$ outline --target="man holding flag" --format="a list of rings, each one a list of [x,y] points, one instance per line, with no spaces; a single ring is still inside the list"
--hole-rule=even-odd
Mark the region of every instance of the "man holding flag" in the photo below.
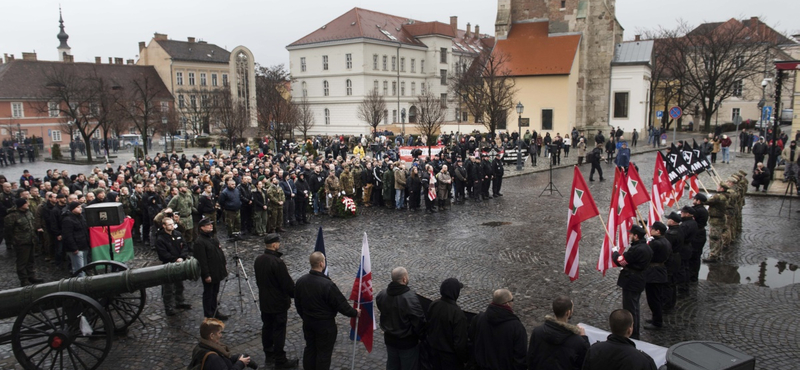
[[[322,252],[316,251],[309,256],[311,271],[297,280],[295,287],[295,303],[296,309],[303,322],[303,333],[306,344],[303,356],[303,368],[308,370],[325,369],[330,368],[332,354],[338,331],[335,320],[337,312],[350,317],[356,317],[361,311],[350,306],[344,296],[334,282],[323,273],[326,268],[326,258]]]
[[[622,300],[623,308],[631,313],[634,319],[633,328],[633,332],[630,338],[639,339],[640,305],[640,297],[645,288],[645,277],[643,273],[650,263],[653,256],[653,251],[646,243],[645,237],[646,233],[642,227],[635,225],[629,230],[629,239],[631,243],[630,247],[625,250],[623,254],[620,254],[618,245],[612,248],[613,254],[613,260],[616,265],[624,268],[619,275],[617,283],[622,289]]]

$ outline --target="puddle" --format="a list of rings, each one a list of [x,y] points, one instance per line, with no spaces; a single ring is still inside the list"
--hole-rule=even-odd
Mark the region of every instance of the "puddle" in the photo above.
[[[778,288],[796,283],[800,283],[800,272],[798,272],[798,266],[777,260],[772,258],[769,258],[759,264],[753,265],[735,266],[718,263],[716,264],[702,264],[699,275],[700,279],[721,283],[734,284],[751,284],[763,287],[774,288]]]
[[[511,222],[506,222],[495,221],[491,222],[487,222],[482,224],[482,226],[497,227],[506,225],[510,225],[513,223]]]

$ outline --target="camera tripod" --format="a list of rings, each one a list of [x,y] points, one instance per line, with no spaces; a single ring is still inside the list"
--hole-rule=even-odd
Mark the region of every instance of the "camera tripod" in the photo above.
[[[235,275],[238,285],[238,293],[240,304],[240,311],[244,313],[244,293],[243,295],[241,280],[243,276],[253,298],[253,302],[255,303],[256,307],[260,309],[257,297],[256,296],[249,281],[249,278],[243,265],[238,253],[238,241],[243,240],[239,233],[234,233],[232,238],[234,249],[233,259],[236,265],[236,270]],[[217,307],[214,313],[215,317],[219,307],[219,303],[223,294],[228,281],[230,278],[230,274],[225,280],[217,298]]]
[[[549,183],[545,189],[542,192],[539,197],[541,197],[544,193],[545,192],[549,190],[551,196],[553,193],[553,191],[557,192],[559,195],[563,197],[563,196],[558,189],[557,189],[552,180],[553,176],[553,162],[552,157],[549,161],[550,165],[549,166]]]
[[[792,199],[792,195],[796,190],[796,186],[797,186],[795,177],[790,177],[787,186],[786,190],[782,198],[781,204],[778,215],[780,215],[785,202],[787,198],[789,199],[788,216],[791,220]]]

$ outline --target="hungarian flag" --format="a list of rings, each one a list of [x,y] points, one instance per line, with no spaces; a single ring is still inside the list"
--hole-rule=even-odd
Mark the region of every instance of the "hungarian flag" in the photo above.
[[[322,227],[320,227],[318,231],[318,235],[317,237],[314,251],[317,252],[321,252],[326,258],[326,262],[327,262],[327,255],[326,255],[324,243]],[[326,267],[323,273],[325,276],[329,276],[327,263],[326,264]]]
[[[653,223],[657,221],[661,221],[664,211],[663,207],[670,195],[672,191],[671,185],[667,176],[667,172],[665,167],[663,158],[661,154],[657,152],[656,164],[653,177],[652,186],[652,197],[649,209],[649,226],[652,226]]]
[[[565,258],[564,272],[569,276],[571,281],[577,280],[579,274],[579,242],[582,236],[581,229],[581,223],[591,218],[599,215],[599,211],[582,175],[575,165],[574,170],[572,189],[569,206],[568,218],[567,239]]]
[[[629,193],[634,206],[638,206],[642,204],[651,200],[649,195],[643,182],[635,166],[632,162],[628,170],[627,182],[628,188]]]
[[[351,318],[351,324],[350,339],[363,342],[367,351],[371,353],[373,342],[373,332],[377,329],[374,310],[372,283],[371,264],[367,235],[365,231],[362,246],[360,265],[351,292],[350,299],[354,301],[353,308],[361,308],[361,314],[356,318]]]
[[[112,245],[109,244],[108,227],[106,226],[89,228],[92,257],[92,261],[105,260],[112,260],[122,262],[132,260],[134,256],[134,248],[131,234],[135,220],[127,216],[123,223],[117,226],[110,226],[111,234],[111,241]]]

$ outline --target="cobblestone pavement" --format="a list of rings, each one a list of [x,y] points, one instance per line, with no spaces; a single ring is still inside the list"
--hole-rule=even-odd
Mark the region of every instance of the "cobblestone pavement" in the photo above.
[[[409,268],[410,286],[422,295],[437,299],[439,283],[449,277],[457,277],[465,285],[458,303],[468,312],[484,311],[494,289],[506,286],[515,294],[515,309],[529,332],[549,313],[551,300],[562,293],[572,297],[576,305],[574,320],[606,329],[608,313],[621,306],[621,290],[616,287],[617,269],[609,271],[605,277],[595,270],[603,235],[599,220],[593,219],[584,223],[580,257],[580,278],[572,283],[563,272],[566,212],[572,173],[571,169],[556,169],[552,180],[561,194],[539,196],[550,180],[545,172],[507,179],[503,185],[504,196],[480,203],[470,202],[433,215],[364,207],[356,219],[312,218],[312,224],[293,228],[283,235],[282,251],[290,273],[296,279],[308,271],[307,256],[313,249],[317,228],[323,226],[331,276],[342,291],[349,291],[355,277],[363,233],[369,234],[375,293],[388,285],[390,268],[401,265]],[[665,318],[666,329],[658,332],[642,331],[642,339],[665,347],[686,340],[718,340],[757,357],[758,369],[793,369],[800,360],[800,315],[800,285],[789,279],[789,283],[770,289],[765,282],[793,276],[800,261],[800,250],[796,244],[797,216],[777,216],[781,198],[749,197],[745,206],[743,236],[724,253],[723,262],[703,268],[702,279],[678,305],[675,313]],[[173,317],[165,317],[159,288],[148,288],[148,302],[141,317],[145,325],[135,323],[126,335],[115,339],[106,369],[181,369],[188,364],[202,318],[200,281],[186,282],[186,295],[194,308]],[[263,367],[264,359],[260,341],[260,319],[245,280],[241,279],[241,305],[236,277],[232,275],[225,288],[222,309],[229,314],[224,341],[237,351],[251,354]],[[361,344],[356,344],[356,369],[377,369],[385,367],[386,351],[379,329],[370,355]],[[338,316],[339,335],[333,359],[333,369],[350,368],[353,344],[347,340],[348,319]],[[300,320],[293,307],[290,311],[286,349],[291,357],[301,357],[304,345]],[[239,244],[239,253],[254,289],[252,261],[263,250],[260,241],[250,239]],[[0,289],[14,288],[13,256],[0,246]],[[611,181],[588,183],[599,208],[604,211],[610,201]],[[652,176],[655,153],[633,156],[648,187]],[[731,164],[719,164],[717,169],[723,178],[739,169],[749,170],[752,161],[733,158]],[[133,267],[158,263],[154,253],[140,246]],[[15,368],[10,345],[0,346],[0,369]],[[66,276],[66,272],[42,265],[43,276],[52,280]],[[748,283],[746,269],[755,264],[765,270]],[[232,243],[224,243],[229,260],[229,271],[234,272]],[[0,332],[9,331],[14,319],[0,320]],[[642,296],[643,318],[650,316],[645,300]],[[778,269],[765,265],[765,261],[778,261]],[[708,186],[713,183],[705,174],[700,178]],[[605,172],[614,170],[611,165],[602,165]],[[589,165],[580,168],[587,177]]]

